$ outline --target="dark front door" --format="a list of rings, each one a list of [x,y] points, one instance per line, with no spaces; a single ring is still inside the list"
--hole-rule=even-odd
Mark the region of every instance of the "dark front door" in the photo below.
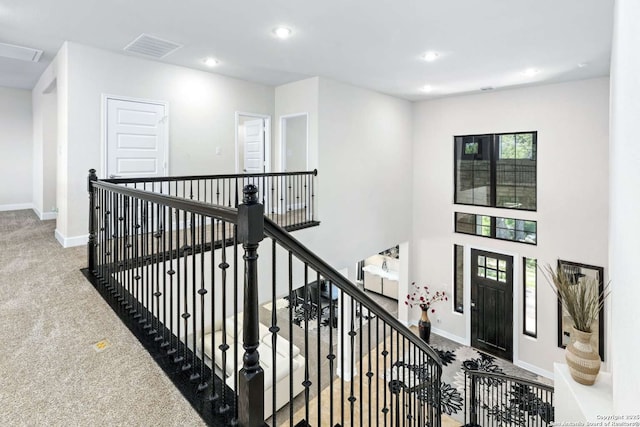
[[[471,340],[472,346],[498,357],[512,361],[513,343],[513,258],[509,256],[471,249],[471,329],[472,333]]]

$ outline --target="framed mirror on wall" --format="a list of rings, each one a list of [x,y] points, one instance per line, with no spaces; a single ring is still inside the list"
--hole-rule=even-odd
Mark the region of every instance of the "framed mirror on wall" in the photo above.
[[[298,113],[282,116],[281,117],[280,127],[281,131],[282,169],[285,172],[295,172],[306,171],[309,169],[308,160],[308,113]]]
[[[596,291],[601,297],[604,287],[604,268],[580,263],[562,260],[558,260],[558,269],[563,272],[575,282],[579,283],[591,278],[596,280],[590,282],[597,284],[598,288]],[[559,297],[558,302],[558,347],[565,348],[571,339],[572,320],[565,312],[562,306],[562,301]],[[605,343],[604,330],[604,306],[602,306],[597,319],[592,326],[592,334],[591,343],[592,347],[598,351],[602,361],[605,361],[604,354]]]

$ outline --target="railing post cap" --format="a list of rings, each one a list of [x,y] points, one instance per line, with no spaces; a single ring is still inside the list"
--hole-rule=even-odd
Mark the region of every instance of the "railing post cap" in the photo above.
[[[258,203],[258,189],[256,185],[252,184],[248,184],[244,186],[243,191],[244,196],[243,197],[243,203],[249,205]]]

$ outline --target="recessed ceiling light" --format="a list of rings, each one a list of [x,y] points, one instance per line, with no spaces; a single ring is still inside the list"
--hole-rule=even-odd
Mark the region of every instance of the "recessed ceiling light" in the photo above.
[[[422,55],[422,59],[428,62],[431,62],[435,60],[439,57],[439,53],[434,51],[428,51]]]
[[[273,29],[273,34],[278,38],[282,39],[286,39],[291,36],[292,32],[293,31],[289,28],[280,26]]]
[[[214,66],[218,65],[219,61],[216,59],[211,57],[204,59],[204,64],[210,67],[214,67]]]
[[[428,93],[432,92],[433,89],[431,85],[426,85],[421,88],[421,89],[423,92]]]
[[[540,72],[538,69],[533,68],[529,68],[522,72],[522,74],[527,77],[532,77],[536,75]]]

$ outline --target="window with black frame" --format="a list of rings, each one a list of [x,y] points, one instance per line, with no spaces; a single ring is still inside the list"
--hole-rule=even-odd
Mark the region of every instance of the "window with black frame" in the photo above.
[[[455,212],[455,232],[502,240],[505,240],[535,245],[537,244],[537,222],[532,220],[528,220],[500,217],[459,212]]]
[[[510,209],[537,210],[537,132],[516,132],[515,133],[455,136],[455,188],[454,203],[460,204],[506,208]]]
[[[460,245],[454,245],[454,296],[453,301],[454,307],[454,311],[461,313],[463,313],[463,301],[464,285],[463,281],[464,275],[463,276],[464,268],[464,246]]]

